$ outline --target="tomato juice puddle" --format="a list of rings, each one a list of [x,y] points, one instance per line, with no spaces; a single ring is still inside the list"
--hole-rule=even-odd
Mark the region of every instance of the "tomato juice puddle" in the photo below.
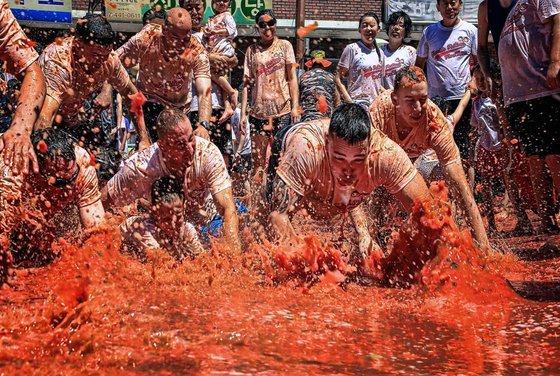
[[[444,185],[432,187],[436,200],[416,204],[410,219],[390,237],[391,256],[382,260],[369,259],[357,267],[348,264],[343,252],[329,244],[324,233],[308,234],[301,250],[249,242],[242,256],[234,253],[219,243],[193,261],[178,264],[164,252],[151,252],[146,265],[119,253],[118,218],[113,218],[106,227],[95,231],[80,247],[59,239],[54,249],[61,257],[43,268],[17,269],[17,278],[0,292],[0,369],[8,375],[34,372],[76,374],[86,372],[135,374],[140,373],[248,373],[350,373],[407,371],[411,372],[514,373],[557,370],[560,366],[560,303],[525,300],[513,292],[502,276],[515,280],[552,281],[559,278],[559,259],[522,263],[509,254],[480,255],[467,232],[459,230],[451,220]],[[374,287],[347,282],[356,274],[370,277]]]

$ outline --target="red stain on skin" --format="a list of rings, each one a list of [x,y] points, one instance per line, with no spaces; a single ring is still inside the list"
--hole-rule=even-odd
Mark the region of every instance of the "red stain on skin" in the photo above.
[[[147,99],[146,98],[142,92],[137,92],[136,94],[132,94],[128,96],[131,99],[132,103],[130,111],[140,116],[141,115],[143,114],[142,106],[143,106]]]
[[[319,26],[317,21],[315,21],[309,25],[303,27],[299,27],[297,31],[297,34],[300,39],[305,37],[305,35],[306,35],[314,30]]]

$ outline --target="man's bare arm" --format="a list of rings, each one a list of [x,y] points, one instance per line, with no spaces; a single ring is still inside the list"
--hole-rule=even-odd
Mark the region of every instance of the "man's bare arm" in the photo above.
[[[87,229],[96,226],[100,224],[104,221],[104,217],[105,213],[101,200],[99,200],[94,203],[90,205],[83,207],[79,209],[81,222],[84,228]]]
[[[42,107],[46,92],[46,86],[44,76],[37,62],[33,62],[18,78],[23,80],[20,93],[19,102],[10,127],[0,138],[0,151],[4,150],[4,160],[7,165],[11,167],[13,172],[18,175],[20,171],[26,175],[29,171],[29,167],[30,161],[32,169],[35,173],[39,172],[38,162],[31,143],[30,136]]]
[[[351,103],[352,99],[342,81],[343,77],[344,77],[349,74],[348,73],[348,69],[340,67],[339,67],[335,75],[335,83],[341,97],[341,100],[346,103]]]
[[[233,246],[233,249],[239,252],[241,251],[241,245],[239,236],[238,219],[236,212],[235,204],[231,187],[220,192],[213,196],[214,202],[219,213],[223,219],[224,236],[229,245]]]
[[[131,119],[137,130],[139,142],[138,151],[140,151],[150,146],[150,141],[146,125],[144,119],[143,113],[136,113],[129,111]],[[128,96],[138,93],[136,86],[129,79],[127,87],[122,92],[118,92],[121,96],[124,103],[129,110],[133,108],[132,99]]]
[[[301,197],[286,184],[280,177],[276,176],[273,183],[272,204],[272,212],[270,213],[269,220],[275,236],[281,243],[287,242],[290,244],[298,244],[298,237],[291,223],[290,217],[295,212]]]
[[[211,79],[204,77],[200,77],[195,79],[195,85],[197,93],[198,101],[199,105],[198,110],[199,123],[204,121],[209,122],[211,117],[212,110],[211,91],[212,91],[211,84]],[[195,135],[204,138],[208,140],[210,139],[208,131],[204,128],[200,126],[196,126],[194,131]],[[193,123],[193,127],[195,126]]]
[[[358,235],[359,245],[358,249],[359,251],[359,259],[363,259],[367,257],[370,253],[374,252],[379,258],[383,258],[383,253],[380,247],[372,238],[368,230],[367,217],[363,209],[362,205],[350,210],[350,215],[355,228]]]

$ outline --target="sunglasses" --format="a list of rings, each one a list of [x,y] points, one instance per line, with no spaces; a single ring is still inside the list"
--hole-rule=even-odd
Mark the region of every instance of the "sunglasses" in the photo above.
[[[257,24],[259,28],[263,29],[267,27],[273,27],[276,25],[277,21],[276,19],[272,19],[269,21],[259,21]]]

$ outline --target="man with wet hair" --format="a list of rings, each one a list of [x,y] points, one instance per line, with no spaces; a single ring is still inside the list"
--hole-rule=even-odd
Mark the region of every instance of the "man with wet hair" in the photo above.
[[[0,234],[10,238],[16,261],[30,257],[34,258],[47,253],[54,238],[58,224],[51,220],[55,214],[62,211],[71,205],[78,206],[82,228],[91,228],[103,222],[104,214],[95,167],[91,163],[91,157],[86,150],[76,145],[70,136],[61,129],[50,128],[36,131],[32,134],[32,142],[38,161],[40,173],[31,173],[27,176],[15,175],[0,159]],[[27,250],[31,244],[32,250]]]
[[[138,64],[140,68],[137,81],[138,87],[148,99],[143,108],[152,141],[158,140],[158,134],[156,126],[158,115],[167,107],[187,113],[190,107],[192,83],[194,83],[199,98],[198,115],[199,120],[196,125],[195,134],[208,139],[208,131],[211,114],[211,102],[210,97],[211,89],[210,66],[206,50],[192,34],[192,24],[189,12],[181,8],[174,8],[168,11],[164,27],[153,24],[148,24],[137,34],[130,39],[116,51],[124,66],[128,68]]]
[[[102,88],[104,82],[108,81],[121,95],[129,110],[133,108],[132,100],[129,96],[139,92],[130,79],[125,69],[112,49],[114,42],[114,33],[107,19],[99,15],[89,15],[77,22],[75,36],[55,41],[46,48],[40,58],[40,63],[47,81],[47,96],[40,113],[37,129],[52,127],[53,123],[58,124],[79,138],[81,137],[81,126],[84,120],[83,105],[88,97]],[[148,146],[149,142],[142,114],[131,112],[132,121],[137,127],[139,140],[142,148]],[[98,107],[93,110],[94,115],[102,109]]]
[[[184,202],[183,181],[170,176],[164,176],[154,182],[151,189],[151,198],[152,204],[149,216],[132,216],[122,223],[120,227],[123,238],[121,248],[123,252],[131,254],[143,261],[147,258],[147,250],[163,249],[172,255],[178,262],[186,258],[192,258],[205,251],[198,238],[196,230],[192,224],[184,220]]]
[[[157,122],[158,141],[145,150],[136,154],[126,161],[123,167],[108,183],[102,192],[104,206],[108,208],[126,206],[141,198],[149,200],[152,184],[163,176],[172,176],[182,181],[185,198],[185,220],[195,225],[206,225],[211,219],[214,205],[224,221],[224,233],[226,241],[236,250],[240,250],[238,223],[230,178],[223,158],[217,147],[209,141],[194,135],[191,124],[184,113],[173,109],[165,109],[159,116]]]
[[[377,129],[371,127],[371,120],[366,110],[358,104],[346,103],[335,109],[331,121],[327,118],[305,122],[295,125],[284,138],[282,155],[273,184],[269,221],[277,240],[283,243],[296,244],[300,241],[290,219],[303,208],[314,218],[332,220],[338,215],[350,214],[359,237],[359,254],[353,257],[358,259],[367,257],[369,253],[376,252],[380,258],[382,253],[379,247],[372,239],[368,231],[366,218],[361,205],[364,198],[372,193],[376,187],[382,185],[398,198],[405,208],[410,210],[414,201],[427,198],[430,194],[424,181],[402,149]]]
[[[380,130],[399,145],[411,159],[416,159],[427,149],[433,149],[438,157],[445,179],[460,207],[464,212],[474,238],[480,247],[489,248],[488,238],[477,206],[465,176],[458,147],[455,142],[447,120],[441,111],[428,97],[428,87],[426,77],[421,69],[415,66],[402,68],[396,75],[394,89],[385,91],[374,101],[369,110],[373,122],[373,126]]]
[[[16,111],[13,115],[10,127],[0,137],[0,151],[3,155],[4,163],[10,167],[15,174],[22,173],[27,174],[31,163],[33,172],[38,173],[38,166],[36,157],[31,144],[30,136],[42,105],[45,97],[45,79],[38,63],[38,54],[32,47],[34,43],[28,39],[11,12],[5,0],[0,0],[0,60],[6,62],[8,72],[15,75],[22,82]]]

